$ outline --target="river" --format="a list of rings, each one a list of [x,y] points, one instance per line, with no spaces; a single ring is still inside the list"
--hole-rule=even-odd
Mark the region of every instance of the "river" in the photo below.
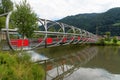
[[[61,46],[57,47],[45,48],[35,50],[35,52],[40,54],[41,55],[45,57],[42,59],[54,59],[63,57],[71,55],[71,54],[77,56],[79,56],[74,54],[78,54],[79,51],[79,54],[86,54],[86,59],[88,59],[93,53],[94,55],[93,57],[88,60],[82,60],[84,63],[84,61],[86,62],[85,63],[81,65],[77,62],[79,61],[73,62],[76,63],[81,66],[79,68],[77,67],[77,70],[76,70],[70,75],[64,78],[63,80],[120,80],[120,47],[118,46],[87,46],[81,45],[83,46],[75,45],[69,45],[65,46]],[[53,76],[57,74],[55,74],[55,68],[56,68],[55,66],[53,70],[48,71],[50,75],[52,74]],[[73,66],[78,66],[76,64],[74,65],[71,63],[66,63],[66,65]],[[47,77],[47,80],[51,80],[52,78]],[[93,51],[89,50],[91,49],[93,50]],[[94,50],[92,49],[93,48],[94,48]],[[65,57],[67,58],[69,57]],[[82,58],[81,56],[80,58]]]

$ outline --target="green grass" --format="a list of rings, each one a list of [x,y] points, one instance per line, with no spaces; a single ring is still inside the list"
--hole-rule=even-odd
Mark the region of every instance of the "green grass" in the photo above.
[[[120,41],[118,41],[117,44],[120,45]]]
[[[103,46],[107,46],[111,45],[116,46],[120,46],[120,40],[114,41],[113,40],[113,39],[108,40],[110,41],[103,39],[105,38],[98,40],[98,42],[93,45],[98,45],[99,47],[99,45]],[[115,42],[116,42],[116,43],[115,44]]]
[[[44,72],[43,68],[38,64],[33,63],[30,61],[30,57],[25,55],[22,55],[21,57],[16,54],[12,54],[12,55],[8,52],[4,52],[0,51],[0,80],[44,80],[45,73]]]
[[[117,41],[117,43],[115,43],[111,40],[112,41],[105,41],[105,44],[112,45],[120,45],[120,41]]]
[[[120,41],[118,40],[116,44],[115,42],[114,44],[113,39],[109,40],[111,41],[103,40],[102,44],[100,40],[97,44],[101,44],[108,45],[115,45],[120,46]]]
[[[105,44],[113,44],[113,42],[111,41],[105,41]]]

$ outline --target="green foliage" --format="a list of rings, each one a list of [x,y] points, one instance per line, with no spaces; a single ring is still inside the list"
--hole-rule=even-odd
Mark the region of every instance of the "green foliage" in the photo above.
[[[106,32],[107,37],[110,37],[111,32],[110,34],[110,32]]]
[[[13,8],[13,4],[11,0],[0,0],[0,14],[7,13],[5,12],[10,12]],[[2,27],[3,29],[5,26],[5,20],[6,20],[5,16],[1,17],[0,18],[0,31]]]
[[[55,32],[56,31],[54,27],[50,27],[48,30],[48,31]]]
[[[0,17],[0,31],[2,27],[3,29],[5,26],[5,22],[6,18],[4,17]]]
[[[4,13],[9,12],[12,10],[13,10],[13,4],[11,0],[1,0],[0,7],[0,14]]]
[[[22,3],[18,4],[16,4],[16,8],[18,8],[13,12],[12,17],[12,19],[11,19],[14,26],[15,27],[19,28],[18,29],[18,31],[23,37],[24,39],[25,36],[29,38],[33,36],[32,35],[37,26],[37,18],[36,14],[32,11],[30,5],[25,1],[27,0],[23,1]]]
[[[118,39],[115,35],[113,38],[113,42],[115,45],[118,41]]]
[[[99,40],[99,42],[101,45],[105,45],[105,39],[103,38]]]
[[[113,25],[113,26],[120,27],[120,23],[118,22],[114,24]]]
[[[39,33],[40,34],[35,34],[35,33],[31,36],[34,36],[31,38],[35,39],[42,38],[46,35]]]
[[[104,33],[106,34],[106,38],[105,39],[106,41],[110,41],[111,40],[110,37],[111,33],[109,32]]]
[[[35,64],[30,62],[30,57],[26,55],[19,56],[17,55],[12,55],[8,53],[6,53],[0,52],[0,80],[43,80],[44,76],[44,70],[40,66],[39,64]]]
[[[103,34],[108,31],[111,32],[112,37],[114,35],[120,35],[120,27],[116,27],[112,24],[119,23],[120,21],[120,8],[114,8],[107,11],[108,12],[101,13],[97,13],[85,14],[81,14],[70,16],[68,16],[58,21],[58,22],[62,22],[67,24],[75,26],[79,28],[87,30],[93,33],[96,33],[96,27],[100,26],[98,29],[97,33],[102,35]]]
[[[0,14],[4,13],[2,7],[0,5]]]

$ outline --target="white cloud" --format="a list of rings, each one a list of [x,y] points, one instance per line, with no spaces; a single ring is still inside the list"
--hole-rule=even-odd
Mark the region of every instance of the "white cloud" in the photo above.
[[[54,20],[55,19],[59,19],[69,15],[73,15],[81,13],[88,13],[99,12],[103,12],[111,8],[116,7],[120,7],[120,0],[28,0],[28,1],[35,12],[42,18],[50,19]],[[16,2],[22,1],[23,0],[12,0]]]

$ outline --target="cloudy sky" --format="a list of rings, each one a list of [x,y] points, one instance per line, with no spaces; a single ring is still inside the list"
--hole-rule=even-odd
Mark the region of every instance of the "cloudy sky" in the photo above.
[[[82,13],[92,13],[96,12],[94,13],[104,12],[111,8],[118,7],[120,7],[120,0],[27,0],[30,4],[32,8],[37,14],[40,18],[43,18],[51,20],[55,20],[60,19],[67,16],[74,15]],[[23,0],[12,0],[12,1],[17,3]]]

